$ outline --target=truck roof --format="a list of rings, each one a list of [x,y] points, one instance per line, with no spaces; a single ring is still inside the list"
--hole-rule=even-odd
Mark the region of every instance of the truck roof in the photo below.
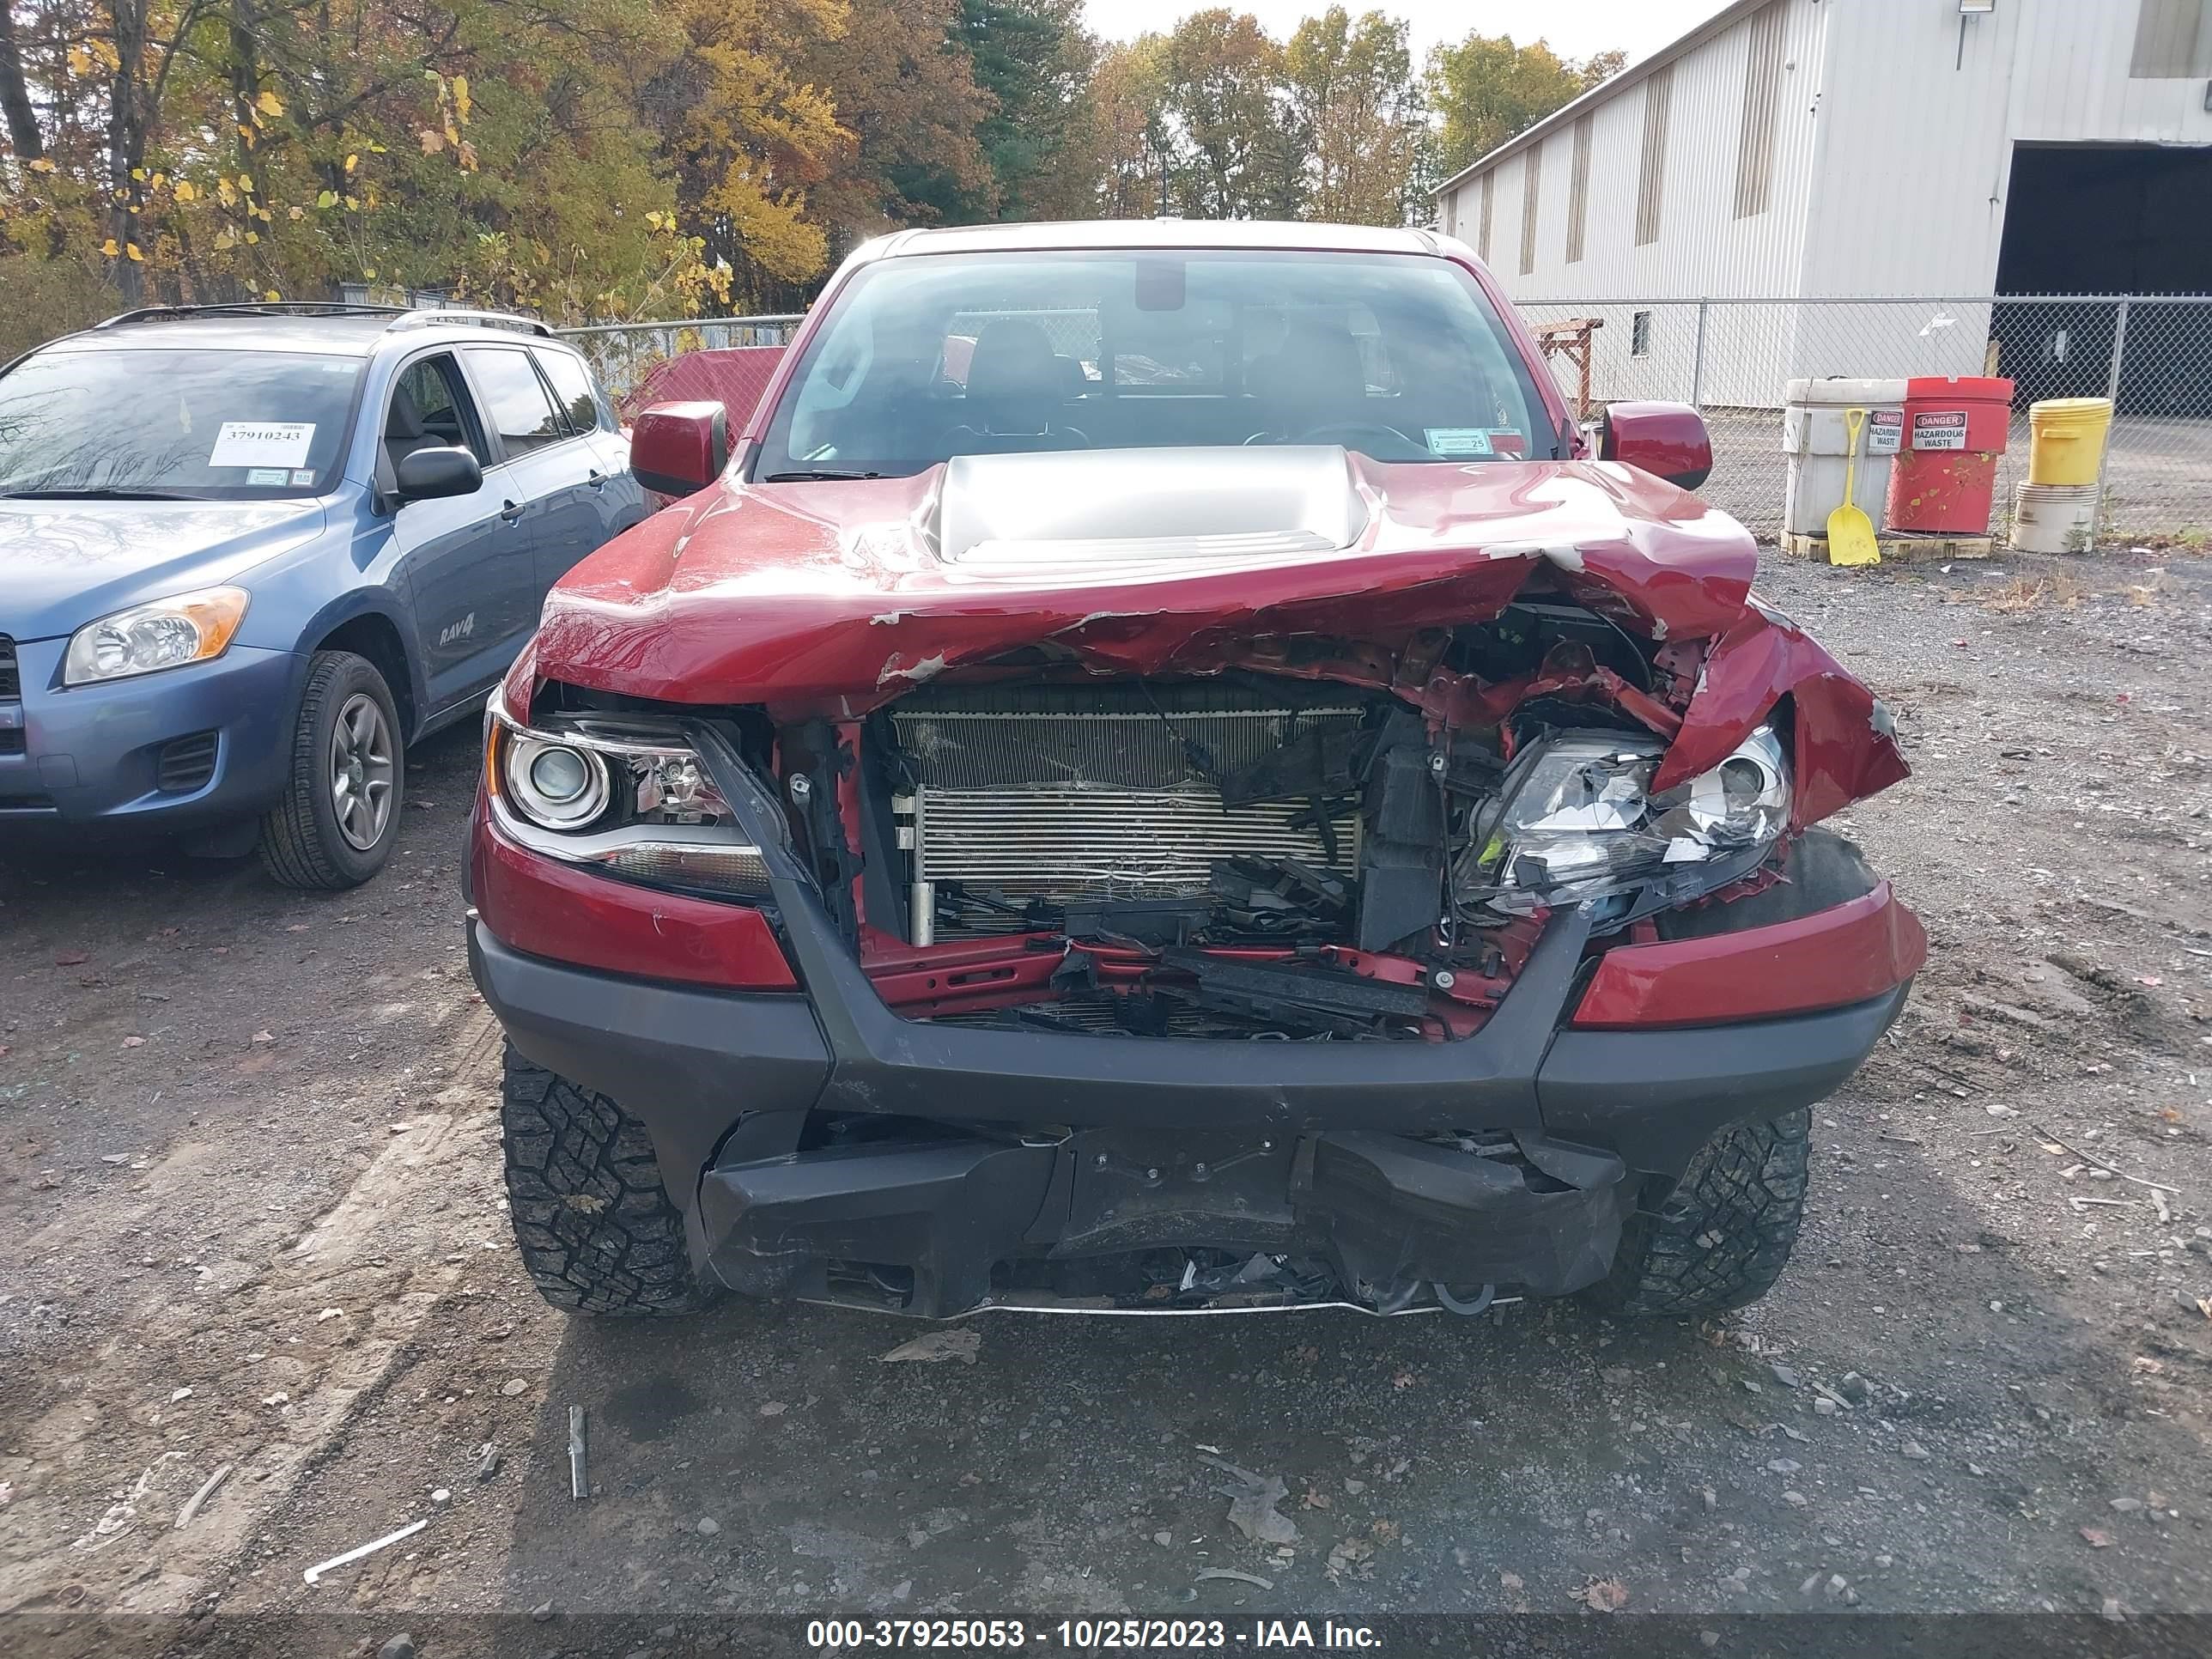
[[[1436,254],[1442,251],[1437,240],[1425,232],[1412,229],[1298,222],[1154,219],[997,224],[904,230],[881,238],[861,251],[867,259],[960,252],[1084,250],[1202,249],[1314,251]]]

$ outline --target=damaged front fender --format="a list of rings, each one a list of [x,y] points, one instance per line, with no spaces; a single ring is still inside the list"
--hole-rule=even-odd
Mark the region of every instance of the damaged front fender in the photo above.
[[[1911,770],[1895,739],[1890,714],[1873,692],[1787,617],[1753,598],[1708,653],[1678,733],[1651,782],[1655,793],[1666,791],[1718,765],[1787,697],[1794,712],[1791,731],[1796,781],[1790,828],[1799,830],[1905,778]]]

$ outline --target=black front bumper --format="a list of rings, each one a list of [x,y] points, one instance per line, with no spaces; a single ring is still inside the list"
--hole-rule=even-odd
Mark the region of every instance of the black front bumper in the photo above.
[[[1319,1258],[1357,1300],[1387,1308],[1419,1285],[1571,1292],[1602,1276],[1646,1177],[1676,1177],[1717,1129],[1809,1105],[1847,1079],[1900,1009],[1907,989],[1833,1012],[1696,1031],[1589,1032],[1563,1030],[1590,927],[1579,910],[1554,913],[1503,1000],[1477,1035],[1460,1041],[1309,1043],[1104,1036],[963,1027],[901,1018],[878,995],[784,842],[782,815],[713,731],[700,726],[690,735],[765,862],[781,932],[805,994],[730,994],[633,980],[521,956],[473,922],[469,945],[475,980],[517,1048],[532,1061],[618,1102],[648,1129],[667,1192],[684,1212],[694,1267],[754,1293],[823,1297],[835,1273],[891,1287],[902,1311],[944,1317],[983,1303],[1002,1269],[1180,1249],[1260,1263]]]
[[[821,1297],[834,1263],[895,1270],[908,1285],[905,1311],[942,1317],[985,1301],[1001,1263],[1176,1247],[1322,1254],[1374,1297],[1417,1280],[1564,1294],[1601,1277],[1645,1176],[1673,1177],[1721,1127],[1808,1106],[1847,1079],[1902,1006],[1907,988],[1837,1011],[1698,1030],[1582,1031],[1561,1028],[1587,929],[1573,914],[1555,917],[1502,1006],[1477,1036],[1455,1042],[1304,1044],[1112,1037],[970,1029],[905,1020],[890,1012],[821,916],[785,910],[788,935],[811,996],[728,994],[630,980],[520,955],[475,923],[469,939],[475,979],[519,1049],[535,1062],[619,1101],[649,1129],[670,1194],[686,1212],[695,1265],[755,1293]],[[887,1137],[862,1145],[799,1150],[816,1113],[895,1120]],[[1419,1136],[1486,1131],[1506,1156],[1476,1156]]]

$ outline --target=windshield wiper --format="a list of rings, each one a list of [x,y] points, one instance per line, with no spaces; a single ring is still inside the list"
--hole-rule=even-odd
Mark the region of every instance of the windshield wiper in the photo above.
[[[98,486],[79,488],[13,490],[0,492],[0,499],[21,500],[143,500],[207,501],[215,499],[204,495],[181,491]]]
[[[879,471],[864,471],[844,470],[814,469],[781,471],[768,475],[762,482],[840,481],[854,481],[879,478],[882,475]]]

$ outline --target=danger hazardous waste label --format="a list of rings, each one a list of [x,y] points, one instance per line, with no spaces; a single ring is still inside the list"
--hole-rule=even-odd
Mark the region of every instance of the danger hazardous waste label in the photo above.
[[[1912,448],[1917,451],[1936,450],[1964,450],[1966,446],[1967,413],[1960,411],[1917,411],[1912,416]]]

